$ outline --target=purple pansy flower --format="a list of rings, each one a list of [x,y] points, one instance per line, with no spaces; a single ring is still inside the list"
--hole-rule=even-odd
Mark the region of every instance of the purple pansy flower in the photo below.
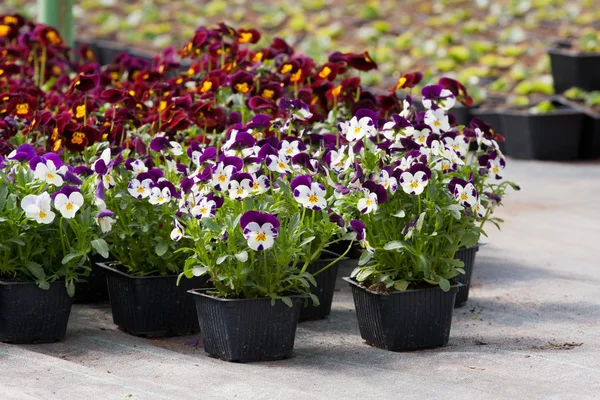
[[[265,250],[273,246],[274,240],[278,235],[277,229],[280,227],[280,223],[276,216],[274,215],[257,211],[248,211],[243,214],[240,220],[240,225],[243,231],[243,234],[248,243],[248,245],[251,249],[259,251]]]
[[[299,176],[293,179],[290,186],[296,201],[305,207],[314,210],[322,210],[327,206],[326,199],[326,189],[324,185],[318,182],[313,182],[311,177],[307,175]]]

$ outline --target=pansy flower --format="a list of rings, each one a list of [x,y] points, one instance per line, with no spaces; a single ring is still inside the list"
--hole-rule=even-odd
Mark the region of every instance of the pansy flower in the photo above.
[[[65,172],[67,169],[57,155],[53,153],[47,153],[42,156],[36,156],[30,160],[30,167],[34,172],[34,176],[40,181],[59,187],[65,182],[61,174]]]
[[[398,184],[396,177],[393,176],[393,172],[392,167],[385,167],[380,173],[377,178],[377,183],[384,187],[386,190],[390,190],[392,194],[396,192]]]
[[[245,238],[250,248],[257,251],[262,251],[270,248],[274,245],[274,240],[278,235],[278,228],[280,227],[280,223],[276,216],[271,214],[251,210],[243,214],[240,220],[240,224]]]
[[[366,238],[366,231],[364,223],[358,220],[351,220],[349,225],[350,231],[355,232],[356,234],[356,240],[368,251],[372,253],[375,251],[369,244]]]
[[[132,158],[128,158],[125,163],[126,169],[132,172],[136,176],[142,173],[144,173],[148,171],[148,169],[143,161],[138,159]]]
[[[461,135],[457,135],[453,137],[448,136],[443,139],[445,144],[447,148],[453,150],[454,152],[462,157],[466,155],[469,145],[468,141],[465,136]]]
[[[32,145],[26,143],[21,145],[14,150],[8,154],[7,159],[11,160],[24,161],[28,162],[37,155],[35,149]]]
[[[235,157],[223,157],[219,163],[215,166],[212,174],[211,183],[216,190],[221,191],[227,190],[229,187],[229,182],[233,173],[241,170],[243,166],[243,162],[241,158]]]
[[[153,188],[154,184],[154,180],[147,178],[141,181],[135,178],[129,182],[128,187],[128,191],[134,198],[141,199],[149,197]]]
[[[307,175],[303,175],[295,178],[291,181],[290,187],[297,202],[301,204],[305,207],[314,210],[321,210],[327,207],[326,198],[326,189],[324,185],[318,182],[313,182],[311,177]]]
[[[265,175],[256,176],[256,174],[252,172],[252,182],[253,180],[252,188],[254,192],[254,193],[258,194],[265,193],[270,187],[270,182],[269,178]]]
[[[439,86],[440,85],[445,89],[446,89],[453,93],[457,100],[467,107],[473,105],[473,98],[468,95],[466,87],[459,82],[453,79],[443,77],[438,82]]]
[[[107,233],[111,231],[112,227],[116,220],[112,218],[114,214],[111,210],[105,209],[98,213],[95,217],[95,222],[100,228],[103,233]]]
[[[184,231],[182,226],[179,222],[175,217],[173,220],[173,229],[170,234],[170,238],[174,241],[179,241],[182,237],[183,239]]]
[[[387,198],[387,194],[386,190],[383,185],[378,184],[373,181],[367,181],[362,185],[362,189],[364,196],[364,198],[359,199],[357,207],[361,213],[366,214],[376,211],[379,205],[385,202]]]
[[[252,176],[248,173],[244,172],[237,172],[232,174],[231,178],[229,182],[229,194],[232,199],[236,200],[240,200],[246,198],[254,192],[253,185],[253,180]]]
[[[78,210],[82,207],[84,203],[84,199],[82,195],[77,188],[70,186],[64,186],[54,197],[54,206],[61,214],[65,218],[69,219],[73,218]]]
[[[212,200],[207,197],[201,197],[199,201],[190,209],[190,214],[196,218],[200,220],[206,218],[211,218],[215,216],[216,212],[217,205],[215,200]]]
[[[285,155],[281,155],[277,156],[275,155],[269,154],[266,159],[266,164],[268,169],[273,172],[277,172],[283,174],[290,173],[292,172],[289,163],[289,159]]]
[[[456,100],[454,94],[449,90],[445,89],[440,85],[430,85],[423,88],[422,91],[423,98],[422,102],[425,109],[430,110],[435,108],[435,106],[447,111],[455,105]]]
[[[94,171],[102,178],[102,182],[106,189],[111,189],[117,184],[112,176],[112,167],[123,159],[119,157],[111,161],[111,151],[107,148],[102,152],[100,157],[94,162],[93,167]]]
[[[55,213],[51,209],[51,196],[46,192],[42,192],[39,196],[32,194],[25,196],[21,202],[21,207],[25,212],[27,218],[33,219],[37,222],[43,224],[49,224],[55,219]]]
[[[480,166],[487,168],[487,172],[488,176],[493,178],[497,180],[501,180],[506,163],[504,159],[498,152],[494,151],[490,153],[479,157],[479,162]]]
[[[448,185],[448,189],[459,202],[463,206],[466,208],[474,207],[478,202],[478,195],[473,183],[464,180],[459,178],[453,178]]]
[[[424,123],[430,127],[433,133],[439,134],[448,131],[450,127],[448,116],[446,112],[441,108],[435,109],[437,110],[430,109],[425,112]]]
[[[372,119],[369,117],[363,117],[359,120],[355,115],[351,120],[343,122],[339,125],[340,132],[348,141],[353,142],[360,140],[366,137],[369,138],[377,135],[377,131],[375,127],[374,127]]]
[[[302,151],[301,147],[304,147],[304,145],[301,141],[297,140],[290,141],[286,140],[282,140],[279,144],[279,154],[282,154],[288,157],[293,157]]]
[[[408,171],[403,172],[400,176],[399,182],[402,187],[404,192],[408,194],[415,195],[420,195],[424,190],[428,183],[429,177],[431,176],[431,172],[425,164],[417,163],[410,167]]]

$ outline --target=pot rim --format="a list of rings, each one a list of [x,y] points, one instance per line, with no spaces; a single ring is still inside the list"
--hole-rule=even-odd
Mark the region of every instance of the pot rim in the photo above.
[[[248,299],[250,298],[232,299],[219,297],[207,294],[208,293],[202,293],[209,290],[214,290],[214,288],[201,288],[197,289],[193,289],[186,291],[190,294],[197,296],[205,297],[216,301],[227,302],[253,301],[271,301],[271,299],[266,297],[262,298],[256,298]],[[295,294],[288,296],[285,296],[291,298],[296,298],[305,299],[310,296],[299,294]]]
[[[37,283],[34,281],[7,281],[0,279],[0,285],[3,286],[25,285],[36,285],[37,287]],[[49,282],[50,286],[56,283],[63,283],[63,285],[65,281],[64,279],[62,280],[56,280],[52,282]]]
[[[509,108],[501,111],[500,110],[500,114],[506,116],[519,116],[535,118],[542,118],[548,116],[553,116],[551,117],[560,116],[585,115],[582,111],[570,108],[564,109],[559,109],[544,113],[535,114],[525,110],[513,109]]]
[[[128,278],[135,279],[146,279],[169,278],[177,278],[179,275],[174,274],[170,275],[154,275],[140,276],[132,275],[111,267],[105,262],[98,262],[95,264],[100,267]]]
[[[570,49],[564,49],[553,47],[555,48],[548,48],[547,51],[548,54],[559,55],[567,56],[575,58],[600,58],[600,52],[589,52]]]
[[[391,292],[387,294],[383,294],[375,291],[373,291],[364,286],[360,284],[351,277],[343,277],[342,279],[352,285],[365,291],[375,295],[384,296],[397,295],[401,295],[409,293],[422,292],[432,290],[443,290],[438,287],[425,288],[417,289],[410,289],[403,291],[397,291]],[[465,286],[463,283],[457,282],[451,286],[451,291],[458,291],[459,288]]]

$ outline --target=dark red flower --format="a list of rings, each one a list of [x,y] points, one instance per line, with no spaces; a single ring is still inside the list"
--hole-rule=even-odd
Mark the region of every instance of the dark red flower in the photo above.
[[[466,87],[459,82],[453,79],[447,78],[441,78],[438,82],[439,85],[453,93],[457,100],[461,102],[464,106],[471,106],[473,103],[473,98],[468,95]]]
[[[377,68],[377,64],[373,61],[367,51],[359,54],[355,53],[348,53],[344,54],[345,60],[348,64],[350,66],[360,71],[369,71]]]
[[[237,35],[239,43],[250,43],[254,44],[258,42],[260,39],[261,35],[259,31],[255,29],[240,29],[237,31]]]
[[[101,139],[101,134],[96,128],[89,126],[84,126],[74,123],[70,123],[65,128],[63,135],[64,139],[63,144],[68,149],[75,152],[82,152],[87,147],[93,144]]]
[[[399,78],[393,90],[398,90],[404,88],[413,88],[422,81],[423,77],[423,73],[419,71],[405,74]]]

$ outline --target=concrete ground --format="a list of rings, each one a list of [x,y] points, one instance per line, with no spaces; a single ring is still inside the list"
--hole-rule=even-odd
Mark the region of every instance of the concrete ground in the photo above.
[[[492,399],[600,399],[600,266],[594,252],[600,244],[600,164],[571,164],[510,161],[506,176],[522,185],[522,192],[509,195],[498,215],[507,220],[500,232],[491,226],[487,245],[478,253],[470,298],[467,305],[455,311],[449,346],[444,348],[406,353],[393,353],[369,347],[360,338],[349,288],[341,280],[334,299],[332,314],[327,320],[299,324],[294,357],[283,361],[248,364],[227,363],[207,357],[201,346],[186,344],[194,336],[151,340],[129,336],[115,329],[108,306],[74,305],[65,342],[45,345],[0,345],[0,399],[232,399],[395,399],[399,398]],[[346,264],[340,273],[348,273],[352,266]]]

